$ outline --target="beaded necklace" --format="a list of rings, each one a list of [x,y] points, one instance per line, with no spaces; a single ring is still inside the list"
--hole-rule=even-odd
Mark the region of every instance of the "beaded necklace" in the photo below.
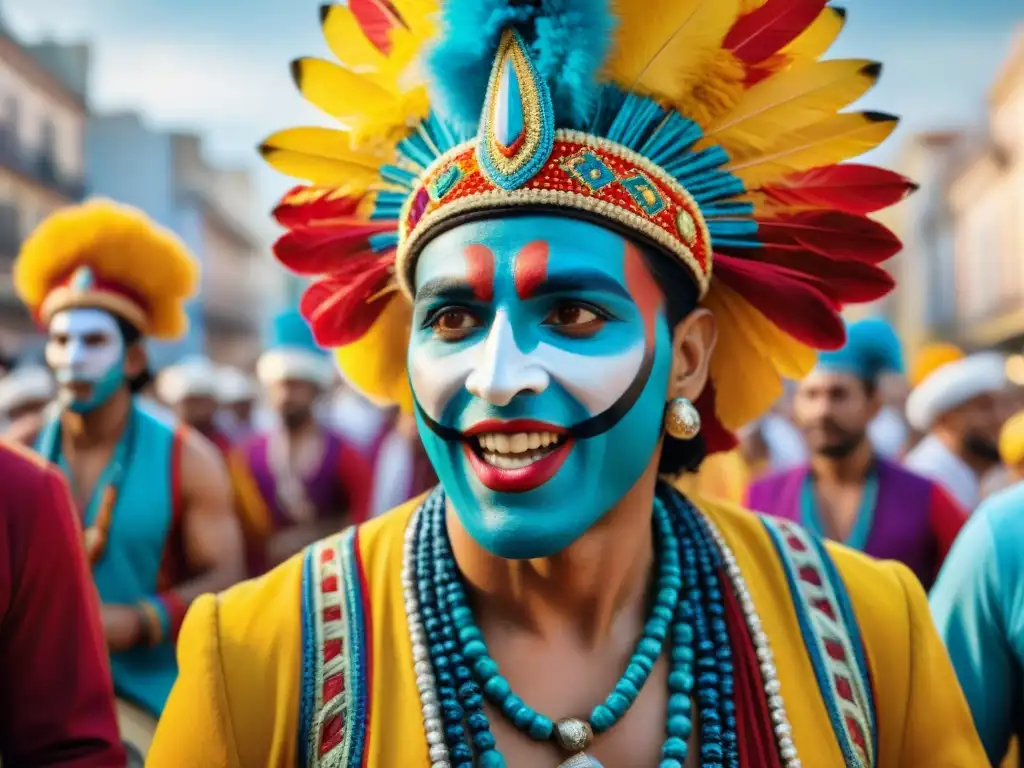
[[[569,755],[560,768],[600,768],[599,763],[585,752],[595,736],[613,727],[632,706],[666,644],[670,642],[669,705],[660,768],[682,768],[688,756],[695,699],[700,723],[700,765],[706,768],[739,768],[732,655],[719,572],[727,571],[736,588],[735,563],[717,531],[677,492],[661,486],[654,507],[656,581],[655,598],[636,649],[624,673],[604,702],[595,707],[586,720],[570,717],[555,722],[530,708],[514,693],[488,653],[480,629],[476,626],[445,528],[445,496],[439,488],[417,510],[406,532],[402,580],[423,719],[433,768],[498,768],[506,763],[498,751],[483,704],[489,699],[516,728],[536,741],[552,740]],[[789,725],[776,690],[772,718],[784,731]],[[800,766],[794,751],[786,756],[788,768]],[[762,644],[755,643],[759,657],[769,651],[766,637]],[[777,731],[780,741],[793,748],[787,732]],[[749,600],[745,589],[739,595],[746,615]]]

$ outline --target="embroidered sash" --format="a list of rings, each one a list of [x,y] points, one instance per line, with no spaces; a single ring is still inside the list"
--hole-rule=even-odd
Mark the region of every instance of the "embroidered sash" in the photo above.
[[[822,542],[794,523],[776,518],[761,517],[778,552],[786,574],[803,637],[833,729],[847,766],[854,768],[875,768],[877,759],[877,734],[872,684],[859,630],[845,587]]]
[[[337,536],[314,545],[306,551],[303,576],[303,668],[300,713],[300,731],[298,764],[307,768],[361,768],[365,765],[366,739],[369,710],[370,636],[365,598],[366,594],[359,554],[357,529],[349,528]]]

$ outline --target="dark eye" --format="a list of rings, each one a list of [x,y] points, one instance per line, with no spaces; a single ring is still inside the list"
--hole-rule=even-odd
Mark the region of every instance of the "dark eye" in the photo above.
[[[94,333],[88,334],[84,337],[84,344],[89,347],[94,347],[105,346],[110,340],[106,334],[100,333]]]
[[[479,326],[477,318],[467,310],[462,308],[452,307],[441,310],[433,318],[430,325],[436,335],[440,338],[447,341],[455,341],[463,339]]]
[[[560,334],[581,337],[592,336],[604,325],[608,317],[595,308],[587,305],[575,302],[566,302],[554,307],[545,319],[544,324],[556,329]]]

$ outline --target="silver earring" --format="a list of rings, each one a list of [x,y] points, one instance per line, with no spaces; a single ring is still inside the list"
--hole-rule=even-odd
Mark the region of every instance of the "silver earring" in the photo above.
[[[701,427],[701,419],[698,411],[691,401],[685,398],[675,398],[667,404],[665,412],[664,429],[669,436],[677,440],[692,440],[699,434]]]

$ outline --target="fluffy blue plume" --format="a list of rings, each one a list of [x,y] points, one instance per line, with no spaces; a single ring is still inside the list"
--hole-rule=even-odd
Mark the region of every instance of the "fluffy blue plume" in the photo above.
[[[475,134],[485,98],[491,65],[503,30],[513,25],[526,41],[535,65],[549,86],[555,106],[557,127],[584,128],[592,118],[599,90],[596,79],[610,47],[614,24],[607,0],[445,0],[442,10],[442,37],[429,55],[428,65],[434,76],[434,99],[459,133]]]

